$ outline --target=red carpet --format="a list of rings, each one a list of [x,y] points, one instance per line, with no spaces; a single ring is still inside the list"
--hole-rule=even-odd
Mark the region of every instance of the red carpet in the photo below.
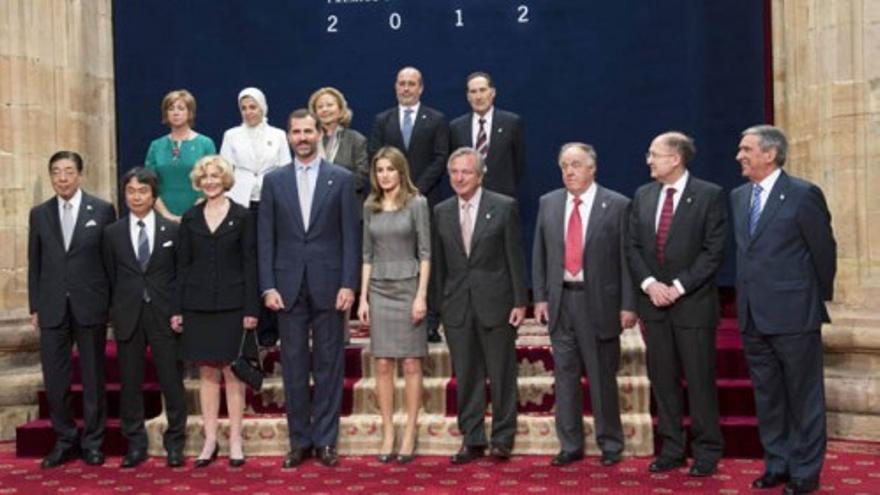
[[[280,469],[281,458],[274,457],[250,458],[244,468],[229,468],[223,459],[203,470],[193,470],[191,458],[187,467],[172,470],[164,467],[164,459],[152,458],[138,469],[125,471],[118,469],[120,457],[110,457],[104,467],[91,467],[77,461],[53,470],[40,470],[39,459],[15,457],[13,443],[2,443],[0,447],[0,494],[35,494],[185,493],[189,495],[227,493],[267,494],[284,493],[367,493],[372,495],[404,493],[452,494],[456,493],[529,494],[583,493],[636,494],[686,493],[717,494],[778,493],[774,491],[757,492],[749,488],[750,481],[762,472],[762,461],[747,459],[723,459],[718,473],[709,479],[690,479],[684,470],[661,474],[647,473],[648,458],[627,459],[613,468],[602,468],[595,457],[562,469],[548,467],[549,458],[541,456],[519,456],[504,465],[487,459],[467,466],[452,466],[445,457],[420,457],[412,464],[404,466],[378,464],[372,457],[342,457],[340,466],[330,470],[311,460],[298,469],[284,471]],[[847,494],[880,494],[880,445],[850,442],[831,442],[822,477],[822,493]]]

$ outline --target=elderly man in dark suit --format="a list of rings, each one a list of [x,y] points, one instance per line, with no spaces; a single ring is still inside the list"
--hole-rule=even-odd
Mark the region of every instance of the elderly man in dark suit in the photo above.
[[[808,493],[818,490],[826,446],[826,422],[821,325],[830,321],[825,303],[833,298],[833,283],[836,270],[836,245],[831,226],[831,217],[822,192],[816,185],[789,175],[782,169],[787,156],[787,139],[780,129],[766,124],[744,130],[736,157],[748,182],[732,191],[731,198],[737,254],[737,303],[745,353],[754,389],[761,442],[764,448],[765,473],[751,484],[753,488],[766,489],[786,483],[783,493]]]
[[[466,78],[466,96],[472,111],[453,120],[450,124],[451,148],[472,147],[480,153],[486,165],[486,171],[482,187],[516,198],[518,186],[525,169],[525,148],[524,125],[519,115],[496,108],[494,104],[496,89],[490,74],[483,72],[474,72]]]
[[[168,427],[163,435],[168,467],[182,467],[187,414],[186,409],[179,332],[172,331],[171,316],[180,313],[176,297],[176,249],[178,225],[155,213],[153,206],[158,195],[158,179],[153,172],[141,167],[134,167],[123,176],[121,183],[129,214],[105,228],[103,250],[111,291],[111,311],[121,373],[121,410],[122,432],[128,442],[128,450],[120,466],[124,468],[136,467],[147,459],[148,441],[144,423],[144,409],[142,388],[147,344],[150,348],[163,395]]]
[[[649,466],[650,472],[664,472],[684,465],[686,461],[686,435],[683,424],[682,371],[686,379],[692,438],[691,448],[694,460],[689,472],[690,476],[703,477],[714,474],[723,452],[723,438],[720,430],[716,381],[716,329],[719,316],[719,303],[715,278],[722,261],[727,232],[727,214],[723,191],[719,186],[696,178],[686,169],[696,152],[693,140],[681,132],[667,132],[655,137],[645,157],[654,181],[639,188],[634,195],[628,232],[628,257],[633,279],[641,288],[637,308],[646,328],[648,371],[658,415],[658,433],[662,439],[661,452]]]
[[[425,87],[421,72],[413,67],[404,67],[398,72],[395,83],[395,89],[398,105],[378,114],[375,118],[369,140],[369,156],[373,157],[382,146],[392,146],[404,152],[410,168],[410,175],[419,192],[428,199],[429,206],[433,207],[442,198],[440,185],[449,152],[449,130],[444,114],[421,103],[420,99]],[[442,342],[438,332],[439,320],[434,308],[429,308],[427,319],[428,342]]]
[[[291,448],[282,465],[286,468],[297,466],[312,454],[314,448],[321,463],[333,467],[338,463],[336,449],[343,390],[344,364],[344,326],[358,285],[360,264],[359,206],[355,198],[353,175],[344,168],[322,160],[318,155],[318,118],[307,110],[301,108],[290,115],[288,138],[294,151],[294,162],[268,174],[264,180],[258,224],[258,255],[266,263],[260,263],[260,285],[266,307],[278,313],[281,342],[283,377]],[[310,375],[314,380],[314,395],[310,394]]]
[[[584,458],[582,377],[584,368],[590,381],[590,392],[597,442],[601,452],[601,465],[610,466],[620,462],[624,445],[616,377],[621,353],[619,336],[623,328],[636,324],[635,296],[623,250],[629,207],[629,199],[595,183],[596,153],[593,147],[584,143],[569,143],[562,146],[558,159],[565,187],[541,196],[534,240],[532,272],[536,319],[543,324],[549,322],[554,361],[556,429],[561,448],[551,465],[563,466]]]
[[[33,326],[40,331],[40,350],[45,386],[53,428],[57,436],[55,447],[42,462],[42,468],[56,467],[81,455],[88,465],[101,465],[104,461],[102,450],[106,423],[105,362],[106,327],[109,302],[109,287],[101,253],[104,227],[116,219],[115,211],[110,204],[81,190],[83,161],[80,155],[71,151],[58,151],[49,160],[50,179],[56,196],[30,210],[29,227],[28,262],[29,303]],[[74,341],[79,352],[83,386],[83,408],[85,424],[81,439],[70,408],[71,352]]]
[[[431,281],[435,284],[433,293],[445,329],[457,383],[458,426],[464,440],[460,450],[450,459],[455,464],[467,463],[484,455],[487,445],[484,423],[486,404],[485,387],[488,374],[492,403],[491,455],[501,460],[509,459],[513,448],[517,422],[517,369],[515,345],[517,328],[524,320],[527,301],[524,258],[521,243],[518,209],[514,199],[481,188],[484,167],[479,153],[474,148],[460,148],[449,157],[448,171],[452,187],[457,194],[435,206]]]

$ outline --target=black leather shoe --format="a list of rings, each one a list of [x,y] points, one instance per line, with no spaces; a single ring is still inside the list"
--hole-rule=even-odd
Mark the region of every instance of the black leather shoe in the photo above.
[[[786,484],[782,493],[785,495],[791,495],[806,494],[816,492],[819,488],[819,484],[818,480],[810,480],[801,479],[797,480],[791,480]]]
[[[708,477],[714,475],[717,471],[717,463],[709,461],[695,461],[692,465],[689,470],[689,476],[694,477]]]
[[[507,461],[511,458],[512,454],[512,449],[509,447],[501,445],[492,445],[490,451],[490,456],[498,460],[503,461]]]
[[[105,457],[102,451],[97,449],[88,449],[83,451],[82,456],[83,459],[86,464],[92,466],[98,466],[103,465],[105,461]]]
[[[312,448],[295,448],[288,453],[283,462],[282,467],[286,469],[295,467],[299,465],[305,460],[313,456]]]
[[[439,332],[437,327],[427,329],[428,334],[427,337],[427,341],[431,343],[442,343],[442,338]]]
[[[685,459],[674,459],[658,457],[649,466],[649,471],[653,473],[660,473],[672,470],[681,467],[685,465]]]
[[[185,458],[182,452],[178,452],[168,452],[166,459],[166,466],[170,468],[174,468],[181,467],[185,464]]]
[[[317,448],[317,456],[319,460],[324,466],[329,467],[335,467],[338,463],[338,456],[335,447],[331,446],[326,446]]]
[[[603,452],[601,456],[600,462],[602,466],[609,467],[617,464],[622,461],[622,457],[620,453],[615,453]]]
[[[141,464],[147,460],[148,456],[146,451],[138,449],[139,450],[131,450],[127,452],[122,461],[120,465],[121,468],[133,468]]]
[[[451,457],[450,460],[452,464],[466,464],[484,456],[485,454],[485,446],[471,446],[463,445],[458,452]]]
[[[381,463],[383,464],[387,464],[397,459],[397,455],[392,452],[393,453],[383,454],[379,454],[376,459]]]
[[[762,476],[752,481],[751,488],[756,489],[771,489],[789,481],[789,475],[785,473],[775,473],[765,472]]]
[[[235,468],[243,466],[246,462],[244,457],[240,458],[234,458],[230,457],[228,462],[230,467],[234,467]]]
[[[219,450],[219,445],[215,445],[215,447],[211,455],[207,458],[197,458],[194,463],[194,468],[204,468],[208,466],[216,460],[218,456]]]
[[[551,466],[561,467],[583,459],[584,455],[582,451],[578,452],[572,452],[560,451],[551,461]]]
[[[79,457],[79,449],[75,447],[71,447],[66,449],[56,447],[41,461],[41,468],[45,469],[57,467]]]

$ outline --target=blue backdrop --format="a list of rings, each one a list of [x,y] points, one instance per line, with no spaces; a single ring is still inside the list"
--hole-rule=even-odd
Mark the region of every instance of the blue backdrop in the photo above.
[[[166,91],[187,88],[198,98],[196,129],[214,139],[218,150],[224,129],[241,124],[235,97],[244,86],[258,86],[268,95],[270,123],[283,128],[289,111],[306,105],[307,98],[316,88],[330,84],[343,91],[355,113],[352,126],[368,136],[374,114],[395,104],[393,83],[397,69],[406,64],[420,68],[426,82],[422,102],[444,112],[449,120],[469,110],[464,95],[464,76],[477,69],[491,72],[498,89],[496,105],[525,117],[528,160],[526,178],[520,193],[526,242],[530,244],[539,195],[561,185],[555,154],[562,143],[578,139],[595,145],[599,155],[598,182],[628,195],[649,178],[643,156],[652,137],[665,130],[677,129],[694,136],[699,150],[691,172],[730,189],[742,182],[734,156],[741,129],[765,120],[765,0],[614,0],[228,0],[142,0],[113,2],[119,173],[143,162],[149,142],[165,132],[158,105]],[[729,256],[720,278],[725,285],[733,281],[733,266]]]

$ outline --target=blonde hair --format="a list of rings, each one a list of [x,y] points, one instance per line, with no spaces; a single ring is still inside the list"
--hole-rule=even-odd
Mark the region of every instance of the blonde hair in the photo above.
[[[308,108],[312,113],[317,114],[317,108],[316,110],[317,100],[323,95],[328,94],[335,98],[340,110],[340,115],[339,124],[347,128],[350,124],[353,116],[353,112],[348,106],[347,102],[343,94],[337,89],[333,87],[323,87],[313,92],[308,101]]]
[[[201,190],[200,184],[207,174],[207,168],[212,165],[220,169],[223,187],[226,191],[230,190],[234,184],[235,180],[233,168],[221,155],[207,155],[198,160],[194,166],[190,174],[191,183],[194,190]]]
[[[418,196],[418,190],[411,180],[408,163],[404,154],[396,148],[391,146],[386,146],[379,149],[376,153],[371,162],[370,171],[370,178],[371,190],[365,202],[365,206],[371,210],[377,212],[382,210],[382,202],[385,193],[378,184],[377,173],[377,164],[380,159],[387,159],[398,173],[400,178],[400,186],[394,199],[394,203],[397,209],[401,209],[414,197]]]
[[[189,112],[187,123],[191,128],[194,124],[196,113],[196,101],[193,95],[185,89],[176,89],[166,94],[161,103],[162,123],[164,124],[168,124],[167,114],[168,110],[176,101],[181,100],[183,101]]]

